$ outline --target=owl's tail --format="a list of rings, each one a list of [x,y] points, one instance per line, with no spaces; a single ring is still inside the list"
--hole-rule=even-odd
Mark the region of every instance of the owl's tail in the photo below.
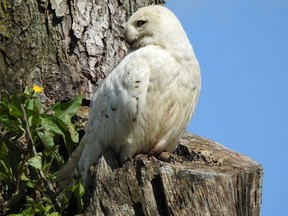
[[[82,155],[86,142],[86,137],[84,136],[81,140],[80,144],[78,146],[74,152],[72,154],[68,161],[60,170],[55,180],[57,183],[58,187],[62,189],[74,183],[74,177],[80,158],[84,158],[80,156]]]
[[[57,177],[56,177],[55,181],[60,189],[64,189],[64,188],[77,182],[81,178],[83,181],[85,187],[87,187],[89,182],[89,169],[90,165],[96,162],[99,158],[102,153],[102,147],[96,140],[90,141],[94,137],[89,136],[89,133],[86,133],[81,140],[80,144],[76,149],[71,156],[68,161],[59,172]]]

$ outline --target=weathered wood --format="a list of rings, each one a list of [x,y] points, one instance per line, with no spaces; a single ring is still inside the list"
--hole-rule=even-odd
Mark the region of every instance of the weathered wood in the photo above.
[[[93,178],[96,187],[90,191],[91,195],[90,203],[86,211],[86,215],[187,215],[203,216],[211,215],[216,216],[220,215],[231,216],[255,216],[260,215],[260,211],[263,167],[251,159],[228,149],[214,142],[192,134],[186,133],[183,136],[175,154],[164,157],[166,161],[170,159],[170,162],[164,162],[153,157],[149,158],[143,155],[126,163],[120,168],[112,168],[107,163],[103,156],[95,167]],[[109,159],[113,153],[109,152]]]

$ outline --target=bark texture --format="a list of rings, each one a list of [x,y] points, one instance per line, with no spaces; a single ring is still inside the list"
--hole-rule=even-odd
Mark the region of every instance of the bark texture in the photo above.
[[[106,155],[108,155],[109,161],[105,161],[105,155],[101,159],[94,169],[94,173],[93,177],[95,184],[87,210],[85,215],[162,215],[223,216],[256,216],[260,215],[260,211],[262,188],[262,177],[263,171],[261,166],[251,159],[238,153],[232,151],[214,142],[186,132],[183,136],[175,154],[161,154],[162,160],[159,160],[142,155],[126,163],[120,168],[113,168],[115,163],[111,160],[113,152],[108,151]]]
[[[44,100],[50,103],[56,101],[63,101],[69,99],[78,94],[83,94],[85,99],[89,100],[97,87],[98,82],[102,80],[118,63],[123,58],[126,53],[127,49],[123,39],[123,25],[127,19],[137,8],[152,4],[160,4],[165,2],[162,0],[146,0],[142,1],[138,0],[104,0],[100,1],[86,0],[37,0],[15,1],[1,0],[0,11],[0,91],[15,92],[22,92],[24,88],[30,87],[34,84],[40,85],[44,87]]]

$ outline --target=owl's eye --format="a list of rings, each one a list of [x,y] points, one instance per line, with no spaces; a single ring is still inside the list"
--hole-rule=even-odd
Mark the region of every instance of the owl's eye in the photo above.
[[[138,20],[137,22],[137,26],[140,27],[146,23],[148,21],[142,20]]]

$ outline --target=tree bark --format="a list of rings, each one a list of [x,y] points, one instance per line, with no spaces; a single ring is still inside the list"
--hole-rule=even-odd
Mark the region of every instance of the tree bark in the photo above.
[[[183,136],[174,155],[164,156],[165,161],[158,160],[155,158],[149,158],[143,155],[126,163],[120,168],[112,168],[107,164],[114,164],[111,155],[114,152],[108,151],[100,160],[94,168],[93,182],[95,187],[92,190],[91,199],[86,211],[86,215],[157,215],[226,216],[255,216],[260,215],[260,210],[262,190],[262,179],[263,171],[262,166],[251,159],[238,153],[232,151],[222,146],[217,143],[186,132]],[[171,162],[164,162],[168,159]],[[107,162],[104,158],[108,158]]]
[[[119,62],[125,56],[127,49],[123,39],[123,25],[128,17],[138,8],[151,4],[160,4],[166,2],[163,0],[105,0],[101,1],[85,0],[37,0],[13,1],[1,0],[0,11],[0,91],[15,92],[22,92],[25,87],[31,88],[33,84],[44,86],[44,96],[43,100],[49,104],[55,101],[63,101],[69,99],[78,94],[82,93],[85,99],[90,100],[98,84]]]

